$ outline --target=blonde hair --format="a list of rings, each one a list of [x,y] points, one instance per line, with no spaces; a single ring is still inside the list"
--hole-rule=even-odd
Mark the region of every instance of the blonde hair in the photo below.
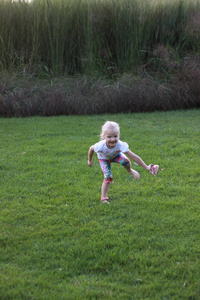
[[[120,137],[120,129],[119,125],[116,122],[108,121],[102,126],[102,130],[100,136],[101,140],[105,139],[105,136],[108,131],[112,131],[116,132]]]

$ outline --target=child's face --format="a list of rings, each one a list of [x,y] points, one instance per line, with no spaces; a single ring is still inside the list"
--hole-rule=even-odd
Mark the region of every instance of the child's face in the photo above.
[[[113,149],[116,145],[119,139],[119,132],[113,131],[107,131],[105,135],[106,144],[109,149]]]

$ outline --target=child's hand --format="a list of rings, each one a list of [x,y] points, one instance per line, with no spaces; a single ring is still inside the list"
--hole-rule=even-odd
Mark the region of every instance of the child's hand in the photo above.
[[[150,170],[149,170],[152,175],[157,175],[159,170],[159,165],[150,164],[149,167],[150,165]]]
[[[92,167],[93,163],[93,162],[88,160],[88,166]]]

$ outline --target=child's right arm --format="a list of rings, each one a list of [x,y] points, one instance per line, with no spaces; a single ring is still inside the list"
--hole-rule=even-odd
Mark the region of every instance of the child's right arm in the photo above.
[[[88,153],[88,164],[91,168],[93,164],[92,159],[94,152],[94,145],[92,145],[89,150]]]

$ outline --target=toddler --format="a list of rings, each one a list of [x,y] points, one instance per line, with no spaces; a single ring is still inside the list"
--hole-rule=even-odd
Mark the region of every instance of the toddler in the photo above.
[[[91,168],[93,164],[92,159],[94,152],[96,152],[98,156],[99,162],[102,170],[104,174],[104,179],[102,184],[101,197],[101,201],[104,203],[109,203],[109,199],[107,195],[111,183],[113,183],[113,178],[111,168],[111,164],[112,162],[116,163],[120,163],[130,174],[134,179],[138,180],[140,176],[138,172],[132,169],[130,159],[131,159],[137,164],[150,171],[150,173],[154,175],[158,173],[159,167],[160,166],[151,164],[148,167],[141,158],[130,150],[127,143],[119,140],[120,136],[120,129],[118,124],[114,122],[108,121],[102,126],[101,141],[91,146],[88,153],[88,164]]]

